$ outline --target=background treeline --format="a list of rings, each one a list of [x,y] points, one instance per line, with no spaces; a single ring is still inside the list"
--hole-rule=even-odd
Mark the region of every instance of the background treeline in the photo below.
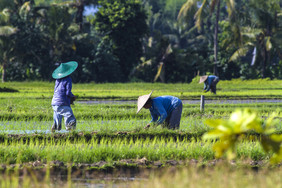
[[[74,82],[123,82],[134,81],[189,82],[197,75],[212,73],[219,75],[221,79],[241,78],[246,79],[263,78],[268,77],[282,79],[282,4],[281,0],[164,0],[75,0],[71,1],[57,0],[0,0],[0,58],[2,81],[43,80],[52,80],[51,74],[59,63],[73,60],[79,62],[79,67],[73,76]],[[91,10],[88,15],[86,10]]]

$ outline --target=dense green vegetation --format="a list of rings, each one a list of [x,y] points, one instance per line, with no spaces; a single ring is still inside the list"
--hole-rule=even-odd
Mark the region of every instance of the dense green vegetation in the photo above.
[[[52,71],[56,68],[57,63],[73,60],[80,64],[74,76],[76,82],[117,82],[140,81],[151,82],[155,80],[163,82],[190,82],[194,76],[212,73],[217,74],[222,79],[242,78],[246,79],[269,78],[281,79],[281,43],[282,20],[281,7],[281,1],[275,0],[245,0],[239,1],[229,0],[211,1],[191,0],[52,0],[47,1],[37,0],[1,0],[0,5],[0,58],[2,81],[9,80],[50,80]]]

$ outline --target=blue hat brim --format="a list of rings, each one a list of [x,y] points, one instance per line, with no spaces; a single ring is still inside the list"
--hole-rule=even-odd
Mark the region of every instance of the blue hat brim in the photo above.
[[[61,63],[61,65],[53,71],[52,76],[55,79],[60,79],[70,75],[71,74],[77,69],[78,65],[78,63],[74,61],[72,61],[65,63]]]

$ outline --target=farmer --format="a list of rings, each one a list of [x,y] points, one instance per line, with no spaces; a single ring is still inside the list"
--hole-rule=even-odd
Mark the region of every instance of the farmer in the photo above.
[[[179,129],[182,110],[182,101],[176,97],[172,96],[160,96],[152,99],[151,97],[150,97],[153,91],[151,93],[147,95],[139,96],[138,100],[137,105],[138,108],[137,113],[144,107],[145,109],[149,109],[151,114],[152,119],[149,124],[147,124],[144,128],[146,129],[150,127],[150,124],[154,125],[158,125],[164,123],[164,127],[166,127],[169,129]]]
[[[219,81],[219,78],[217,76],[211,75],[210,76],[206,75],[205,76],[201,76],[200,79],[199,83],[203,83],[204,81],[204,92],[208,92],[210,89],[212,93],[216,94],[216,86]]]
[[[53,98],[52,99],[52,107],[54,112],[53,116],[54,122],[52,126],[51,131],[53,132],[56,130],[61,130],[62,117],[63,118],[64,117],[65,124],[66,130],[74,130],[76,127],[76,119],[70,106],[76,98],[75,97],[72,93],[71,91],[72,87],[72,81],[70,77],[71,74],[75,71],[78,66],[78,63],[74,61],[72,61],[65,63],[61,63],[59,67],[55,69],[52,75],[53,78],[56,79]]]

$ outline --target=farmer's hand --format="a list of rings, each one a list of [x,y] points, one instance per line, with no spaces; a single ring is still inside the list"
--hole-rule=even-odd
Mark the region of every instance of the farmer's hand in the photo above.
[[[144,128],[144,129],[148,129],[150,126],[150,124],[147,124]]]

